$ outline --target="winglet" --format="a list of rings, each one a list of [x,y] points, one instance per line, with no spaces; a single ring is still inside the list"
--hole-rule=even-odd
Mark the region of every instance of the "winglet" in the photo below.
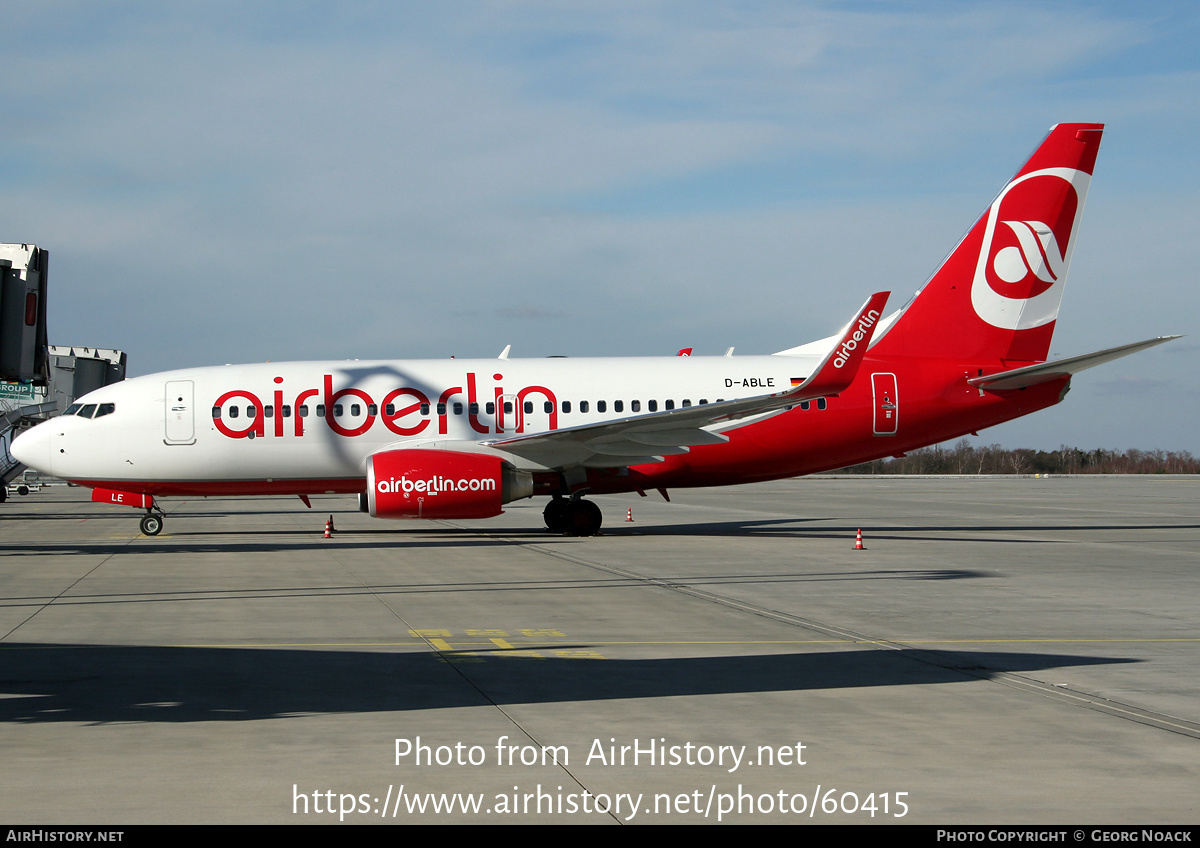
[[[789,397],[799,400],[836,395],[850,386],[857,373],[889,296],[891,292],[880,292],[872,295],[842,332],[838,342],[804,382],[788,393]]]

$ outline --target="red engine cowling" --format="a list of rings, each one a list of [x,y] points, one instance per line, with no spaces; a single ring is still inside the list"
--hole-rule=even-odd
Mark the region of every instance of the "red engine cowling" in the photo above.
[[[502,504],[532,495],[532,474],[518,471],[495,455],[415,448],[381,452],[373,455],[367,461],[368,511],[373,517],[398,519],[411,518],[445,519],[490,517],[500,514]]]

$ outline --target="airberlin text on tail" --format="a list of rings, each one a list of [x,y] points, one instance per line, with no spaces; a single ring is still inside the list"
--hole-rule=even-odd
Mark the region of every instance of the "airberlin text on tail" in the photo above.
[[[880,311],[876,309],[869,309],[858,317],[857,325],[852,333],[845,338],[835,351],[835,356],[833,360],[833,366],[839,369],[846,365],[852,353],[864,340],[869,342],[869,331],[880,317]]]
[[[1006,185],[877,346],[877,352],[942,358],[949,354],[981,367],[1046,360],[1103,128],[1101,124],[1057,124],[1025,164]]]

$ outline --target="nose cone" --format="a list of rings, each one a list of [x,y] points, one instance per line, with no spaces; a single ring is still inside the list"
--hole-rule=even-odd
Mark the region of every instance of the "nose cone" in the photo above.
[[[15,437],[11,445],[10,451],[13,457],[26,466],[42,472],[51,473],[50,466],[51,453],[50,449],[51,429],[54,422],[44,422]]]

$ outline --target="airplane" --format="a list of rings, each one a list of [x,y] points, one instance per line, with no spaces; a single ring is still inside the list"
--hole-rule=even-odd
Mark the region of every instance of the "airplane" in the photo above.
[[[499,515],[504,504],[530,497],[550,497],[542,513],[548,530],[579,536],[596,535],[602,524],[600,509],[585,495],[657,491],[667,500],[670,488],[740,484],[805,475],[891,456],[964,435],[1055,405],[1064,398],[1077,372],[1179,337],[1165,336],[1070,358],[1046,361],[1103,127],[1100,123],[1057,124],[924,285],[901,309],[884,316],[888,292],[873,293],[837,335],[766,356],[724,356],[510,359],[507,346],[498,359],[267,363],[179,370],[124,380],[81,397],[61,415],[22,434],[11,444],[12,455],[31,468],[93,489],[92,500],[142,508],[141,532],[153,536],[162,531],[164,513],[155,498],[174,496],[282,495],[359,494],[360,508],[374,517],[396,519],[473,519]]]

